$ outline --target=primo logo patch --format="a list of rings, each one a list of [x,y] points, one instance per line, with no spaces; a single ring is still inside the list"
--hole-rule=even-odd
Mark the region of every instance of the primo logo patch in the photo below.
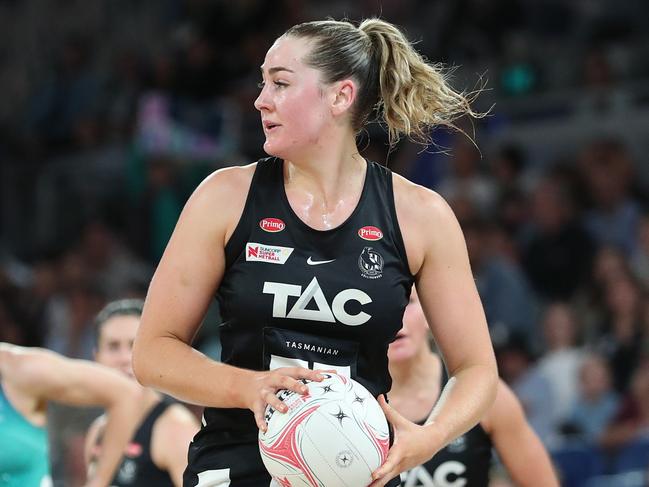
[[[295,249],[281,246],[274,246],[251,242],[246,243],[246,261],[267,262],[277,264],[284,264]]]

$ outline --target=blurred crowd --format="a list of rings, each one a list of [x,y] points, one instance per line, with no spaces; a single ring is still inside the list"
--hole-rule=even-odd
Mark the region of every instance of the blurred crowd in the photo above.
[[[429,59],[454,65],[453,81],[465,90],[482,89],[476,108],[490,115],[474,123],[459,125],[468,134],[434,133],[432,146],[423,149],[404,140],[388,152],[386,135],[374,124],[361,134],[363,155],[441,193],[454,209],[463,228],[474,273],[498,357],[501,375],[520,397],[532,425],[553,454],[569,486],[613,485],[614,477],[628,479],[649,467],[649,146],[649,3],[609,1],[459,0],[310,1],[124,0],[0,0],[0,271],[0,341],[50,348],[69,356],[91,358],[93,345],[92,318],[107,300],[143,295],[186,198],[201,179],[218,167],[252,162],[262,156],[263,134],[253,105],[265,50],[289,25],[319,17],[359,19],[376,14],[403,27]],[[198,346],[218,357],[218,310],[213,309],[198,339]]]

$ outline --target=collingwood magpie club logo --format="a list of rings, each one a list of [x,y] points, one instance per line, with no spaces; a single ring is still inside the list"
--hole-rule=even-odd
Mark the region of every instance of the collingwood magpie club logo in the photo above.
[[[365,246],[358,259],[359,270],[360,268],[362,277],[370,279],[377,279],[382,276],[384,261],[383,257],[371,247]]]

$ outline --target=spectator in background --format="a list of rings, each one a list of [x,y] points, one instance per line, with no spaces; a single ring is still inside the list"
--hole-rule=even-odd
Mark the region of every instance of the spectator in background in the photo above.
[[[224,55],[216,49],[202,36],[197,33],[190,33],[183,49],[178,63],[177,92],[181,95],[205,101],[216,94],[222,92],[228,77],[224,77],[222,64]]]
[[[59,279],[54,261],[43,260],[29,265],[8,255],[4,262],[0,262],[0,335],[5,337],[4,341],[24,346],[42,346],[47,333],[46,307],[50,299],[58,289]]]
[[[633,440],[649,434],[649,358],[644,357],[639,363],[631,378],[629,391],[624,398],[612,422],[606,429],[600,440],[601,444],[607,448],[617,448]]]
[[[636,240],[637,228],[640,216],[640,208],[631,193],[631,186],[636,176],[631,159],[626,149],[620,142],[608,140],[594,143],[586,147],[578,161],[583,178],[586,182],[589,193],[591,205],[585,216],[585,226],[598,244],[614,246],[628,256],[633,250]]]
[[[127,141],[133,129],[138,98],[144,88],[145,80],[143,53],[133,46],[115,49],[111,61],[112,70],[107,80],[105,102],[106,128],[110,139],[120,141]]]
[[[534,336],[534,325],[537,311],[535,299],[527,280],[515,263],[503,256],[497,247],[494,237],[496,233],[486,222],[479,220],[469,220],[463,226],[471,265],[492,336],[492,340],[497,344],[506,341],[509,335],[516,334],[522,336],[529,341]]]
[[[61,261],[59,265],[59,271],[61,275],[61,282],[58,291],[48,302],[45,313],[45,318],[47,326],[47,336],[45,340],[45,347],[67,356],[88,359],[92,358],[93,337],[91,324],[94,316],[103,304],[104,298],[101,292],[94,282],[80,255],[74,252],[69,252]]]
[[[138,296],[144,293],[152,274],[152,270],[143,262],[135,257],[119,240],[116,234],[112,232],[106,224],[99,220],[92,220],[85,225],[82,231],[78,248],[82,264],[107,300],[114,299],[120,296]]]
[[[0,256],[0,342],[4,341],[24,346],[30,344],[35,340],[38,329],[32,322],[22,322],[23,314],[21,299],[23,295],[20,288],[16,284],[17,276],[12,276],[13,272],[8,268],[12,265],[3,261]]]
[[[529,219],[529,204],[527,195],[521,191],[515,190],[508,190],[499,197],[497,209],[495,213],[498,219],[499,224],[505,232],[513,238],[517,240],[522,229]],[[520,245],[515,241],[517,249]],[[521,252],[517,250],[517,256]],[[517,260],[521,260],[519,255]]]
[[[496,189],[500,198],[506,193],[523,191],[525,188],[525,183],[523,179],[526,162],[526,158],[523,149],[516,145],[510,144],[500,148],[491,162],[491,173],[495,181]]]
[[[645,212],[639,219],[637,237],[630,260],[630,267],[635,276],[642,282],[645,287],[649,287],[649,212]]]
[[[499,371],[502,378],[514,392],[522,405],[529,423],[545,445],[548,446],[555,438],[553,426],[555,404],[552,387],[534,366],[534,359],[527,340],[512,336],[506,343],[496,349]]]
[[[632,97],[619,84],[613,68],[605,50],[599,46],[590,48],[583,58],[583,83],[584,93],[577,103],[578,115],[585,117],[596,117],[622,113],[632,105]]]
[[[172,233],[183,206],[185,198],[177,177],[177,171],[172,161],[161,158],[156,158],[145,161],[146,178],[145,185],[140,192],[134,194],[134,210],[130,215],[130,220],[129,224],[136,248],[152,263],[157,263],[163,252]]]
[[[584,338],[586,343],[592,343],[597,342],[603,332],[602,328],[607,316],[607,309],[605,303],[605,294],[608,283],[617,279],[627,277],[631,272],[627,261],[620,251],[610,246],[606,246],[598,249],[594,257],[589,280],[575,300],[581,319],[584,324]]]
[[[525,193],[528,183],[524,181],[524,171],[526,164],[525,155],[521,147],[514,145],[506,145],[497,152],[491,164],[492,173],[495,180],[497,195],[497,206],[495,210],[495,214],[503,228],[509,235],[516,236],[523,224],[528,218],[528,206]]]
[[[59,55],[58,65],[52,77],[44,80],[34,93],[27,116],[27,132],[36,137],[35,141],[43,141],[45,148],[51,151],[69,150],[74,147],[75,133],[84,123],[88,123],[96,117],[102,90],[98,77],[90,66],[91,49],[89,40],[72,34],[64,42]]]
[[[592,284],[596,289],[593,291],[598,295],[594,297],[598,300],[603,299],[603,294],[606,287],[609,283],[619,278],[627,277],[631,271],[627,260],[619,249],[609,246],[600,247],[596,254],[592,268]]]
[[[151,272],[147,266],[133,256],[118,240],[105,224],[97,220],[88,223],[83,230],[76,248],[65,255],[59,263],[59,285],[56,293],[47,299],[44,315],[47,326],[46,347],[68,356],[91,359],[94,341],[92,326],[93,318],[106,301],[119,295],[139,297],[144,294]]]
[[[462,134],[454,136],[450,162],[450,171],[436,189],[454,208],[453,201],[459,198],[465,198],[479,211],[482,216],[487,216],[492,214],[496,202],[497,192],[491,179],[482,174],[480,170],[481,154],[478,148]]]
[[[7,305],[3,299],[0,299],[0,342],[7,342],[22,345],[24,345],[27,339],[23,331],[11,314]]]
[[[532,217],[522,249],[522,265],[536,292],[546,300],[567,300],[572,298],[577,290],[586,283],[594,255],[594,246],[590,237],[575,217],[575,208],[566,186],[561,181],[547,176],[539,182],[533,191],[531,199],[531,211]]]
[[[643,341],[642,346],[642,350],[643,354],[649,353],[649,289],[643,285],[640,300],[640,307],[641,333]]]
[[[604,298],[605,302],[605,318],[601,325],[602,335],[597,343],[598,348],[608,359],[612,367],[615,389],[620,392],[626,391],[631,376],[643,349],[641,291],[637,282],[629,275],[612,279],[606,283]]]
[[[546,347],[544,355],[540,358],[536,366],[540,375],[546,379],[553,391],[554,407],[554,424],[556,428],[566,420],[577,397],[579,374],[584,354],[578,346],[579,326],[572,310],[567,303],[556,302],[549,305],[545,311],[542,323]]]
[[[612,379],[610,367],[604,357],[592,352],[583,359],[579,372],[579,383],[578,396],[563,428],[564,432],[581,440],[586,443],[596,443],[609,424],[616,412],[619,405],[619,398],[612,386]]]
[[[47,334],[46,323],[47,325],[46,314],[47,306],[50,300],[55,294],[59,285],[59,278],[54,260],[43,260],[32,265],[29,284],[21,290],[20,303],[22,309],[24,322],[30,324],[30,328],[39,334],[25,344],[29,346],[42,346],[44,339]]]

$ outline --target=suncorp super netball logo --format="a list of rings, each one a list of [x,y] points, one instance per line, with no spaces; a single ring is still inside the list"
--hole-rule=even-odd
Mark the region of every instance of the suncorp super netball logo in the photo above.
[[[265,262],[277,264],[284,264],[292,253],[294,249],[293,248],[278,246],[274,246],[258,243],[248,242],[246,246],[246,261],[251,262]]]
[[[279,232],[283,230],[286,226],[284,222],[280,219],[276,218],[263,218],[259,223],[260,228],[265,231],[273,233]]]
[[[383,236],[382,231],[378,228],[374,226],[364,226],[358,230],[358,235],[365,240],[371,241],[375,241],[380,240]]]

